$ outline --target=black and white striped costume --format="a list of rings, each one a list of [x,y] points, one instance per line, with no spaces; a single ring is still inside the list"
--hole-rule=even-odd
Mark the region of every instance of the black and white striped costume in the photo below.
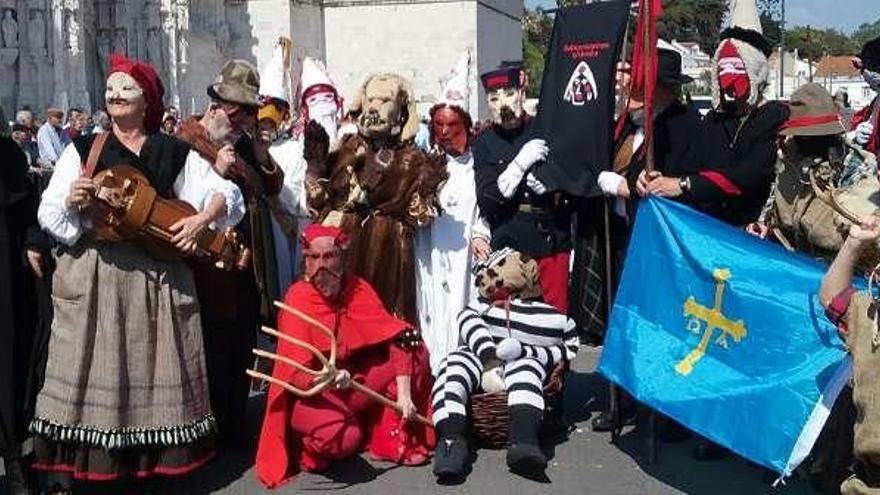
[[[503,376],[512,418],[516,411],[524,408],[540,415],[544,411],[543,384],[549,371],[562,359],[571,360],[577,355],[579,342],[574,322],[553,307],[541,301],[513,299],[509,303],[509,331],[505,306],[494,306],[481,299],[462,310],[458,318],[461,347],[449,354],[441,363],[432,394],[434,423],[441,432],[441,423],[450,418],[456,423],[464,423],[469,398],[479,386],[484,362],[496,356],[496,345],[509,336],[522,344],[522,352],[519,358],[503,363]]]

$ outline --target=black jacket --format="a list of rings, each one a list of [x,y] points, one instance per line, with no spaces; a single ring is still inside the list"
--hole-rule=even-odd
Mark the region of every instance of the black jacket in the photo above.
[[[474,163],[477,199],[481,214],[487,219],[491,230],[493,251],[507,246],[534,257],[538,257],[571,250],[571,213],[568,199],[560,193],[536,194],[527,186],[524,178],[511,198],[504,198],[497,185],[498,177],[515,157],[525,143],[539,136],[531,122],[516,131],[505,131],[496,125],[479,135],[473,144]],[[534,166],[540,167],[542,162]]]
[[[705,162],[705,140],[702,135],[703,130],[699,113],[694,109],[688,107],[679,102],[675,102],[658,115],[654,122],[654,151],[655,169],[667,176],[677,177],[698,172]],[[625,175],[630,186],[631,191],[635,191],[635,183],[645,164],[645,148],[643,147],[635,155]],[[636,131],[634,123],[626,122],[622,136]],[[615,154],[625,140],[621,138],[615,142]]]
[[[36,354],[48,338],[48,324],[40,325],[34,278],[25,264],[25,250],[31,248],[43,251],[47,259],[48,239],[40,230],[37,223],[38,192],[27,176],[27,158],[15,142],[6,137],[0,137],[0,157],[3,163],[0,167],[0,456],[13,458],[19,455],[19,445],[26,437],[26,427],[32,415],[41,370],[37,368]],[[47,292],[41,301],[45,302],[49,297]],[[49,277],[48,269],[44,269],[45,276]]]
[[[703,120],[703,140],[705,144],[705,162],[698,173],[685,174],[691,179],[691,190],[681,198],[693,204],[702,211],[733,225],[744,225],[757,220],[770,192],[774,177],[777,152],[778,131],[788,118],[789,108],[783,103],[771,101],[757,108],[744,121],[728,113],[712,110]]]

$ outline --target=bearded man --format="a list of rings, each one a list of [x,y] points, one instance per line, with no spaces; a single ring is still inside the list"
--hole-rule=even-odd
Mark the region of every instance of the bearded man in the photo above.
[[[284,302],[333,330],[337,341],[337,373],[330,388],[313,397],[296,399],[276,384],[270,386],[256,461],[257,477],[270,489],[288,481],[298,471],[321,472],[336,460],[345,459],[366,447],[372,458],[407,465],[418,465],[426,463],[434,441],[432,431],[423,425],[410,422],[418,410],[426,411],[429,405],[430,381],[426,351],[412,325],[388,314],[375,292],[365,280],[347,272],[342,259],[348,240],[339,228],[314,224],[306,228],[302,236],[306,277],[290,287]],[[329,339],[309,323],[290,313],[282,312],[277,323],[279,332],[312,345],[326,355],[329,351]],[[304,390],[314,386],[313,376],[277,360],[272,376]],[[279,338],[278,355],[314,368],[318,366],[313,354]],[[396,402],[401,412],[373,401],[361,392],[348,388],[353,379]]]
[[[244,427],[250,382],[244,372],[251,362],[250,350],[255,346],[257,329],[261,321],[261,299],[264,303],[262,314],[264,321],[270,313],[265,304],[281,295],[275,278],[276,267],[267,206],[280,189],[283,173],[268,153],[268,143],[257,133],[256,120],[260,100],[258,95],[259,79],[255,69],[248,62],[232,60],[223,67],[217,81],[207,90],[212,100],[202,117],[189,119],[182,124],[177,136],[191,145],[201,159],[212,165],[215,172],[239,185],[247,205],[246,219],[236,229],[240,236],[253,250],[253,270],[226,272],[210,266],[198,266],[196,271],[202,318],[206,327],[205,344],[212,409],[215,413],[222,442],[230,446],[244,446],[248,441]]]
[[[852,130],[849,137],[856,143],[875,155],[880,153],[880,96],[876,96],[870,104],[853,115],[850,125]],[[862,48],[858,57],[853,59],[853,65],[858,69],[869,86],[875,93],[880,94],[880,36],[867,42]]]
[[[545,141],[537,137],[537,130],[523,109],[527,82],[524,70],[518,65],[504,67],[481,75],[492,114],[492,126],[479,135],[473,145],[478,206],[490,225],[493,251],[509,247],[536,260],[539,268],[539,278],[545,301],[563,313],[567,312],[569,256],[571,248],[571,212],[568,200],[560,194],[550,192],[535,176],[534,170],[542,165],[549,151]]]
[[[424,154],[412,142],[418,127],[418,117],[408,82],[396,74],[381,74],[369,77],[361,88],[355,107],[359,113],[358,134],[343,137],[334,153],[326,154],[328,139],[320,127],[312,126],[306,129],[305,147],[308,164],[307,189],[309,205],[319,220],[328,225],[338,225],[355,240],[349,262],[353,272],[367,280],[375,289],[388,310],[393,314],[413,324],[417,323],[413,236],[416,229],[426,227],[438,213],[436,196],[439,185],[447,178],[442,156]]]

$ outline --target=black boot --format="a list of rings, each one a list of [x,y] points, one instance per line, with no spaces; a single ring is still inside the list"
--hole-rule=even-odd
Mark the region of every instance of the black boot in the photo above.
[[[450,482],[464,477],[466,473],[466,465],[469,453],[469,449],[466,441],[463,436],[457,436],[455,437],[442,437],[438,439],[434,457],[433,470],[434,474],[440,482]]]
[[[507,464],[511,471],[529,478],[538,477],[544,474],[547,465],[547,461],[546,457],[538,445],[530,444],[511,444],[508,449],[506,458]]]
[[[436,430],[438,436],[433,465],[433,472],[439,483],[453,483],[463,479],[466,474],[467,462],[470,452],[465,438],[466,424],[465,418],[458,415],[453,415],[437,423]]]
[[[510,430],[509,437],[510,443],[507,454],[507,463],[512,472],[528,477],[539,477],[543,475],[547,464],[547,460],[539,445],[538,433],[543,412],[533,407],[524,405],[510,407]]]

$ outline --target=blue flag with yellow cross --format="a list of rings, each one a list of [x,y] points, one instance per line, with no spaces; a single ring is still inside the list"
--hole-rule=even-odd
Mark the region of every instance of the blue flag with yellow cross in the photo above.
[[[598,370],[643,403],[705,437],[787,477],[809,453],[839,393],[852,371],[844,345],[820,304],[817,296],[826,266],[812,259],[791,253],[680,204],[653,197],[642,202],[638,211]]]

